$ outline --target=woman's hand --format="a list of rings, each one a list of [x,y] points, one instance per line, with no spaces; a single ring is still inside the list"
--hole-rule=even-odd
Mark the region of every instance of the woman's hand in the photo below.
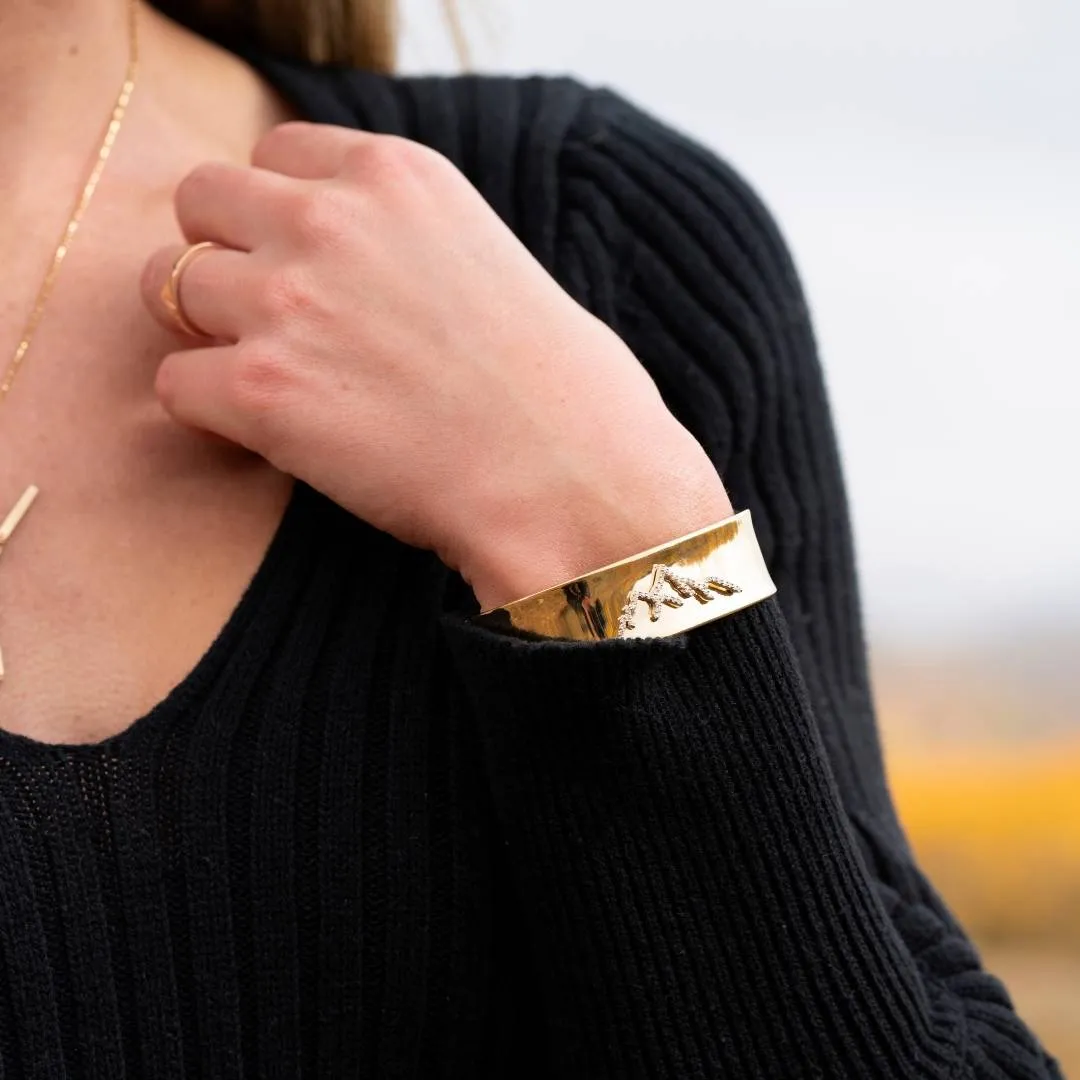
[[[155,386],[164,407],[179,421],[242,444],[403,542],[433,550],[468,580],[484,608],[505,603],[726,517],[732,508],[705,451],[667,409],[650,377],[618,337],[564,293],[449,160],[415,142],[320,125],[291,123],[274,129],[254,148],[252,169],[208,163],[189,174],[176,193],[177,218],[188,241],[223,244],[195,258],[182,277],[184,313],[209,338],[164,357]],[[143,280],[144,301],[164,324],[174,329],[160,296],[179,249],[164,249],[150,259]]]

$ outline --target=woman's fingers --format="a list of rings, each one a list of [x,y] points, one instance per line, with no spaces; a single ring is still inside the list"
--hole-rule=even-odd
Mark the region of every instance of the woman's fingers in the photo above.
[[[251,255],[227,248],[214,247],[202,250],[195,254],[182,270],[173,298],[189,323],[207,338],[236,341],[244,330],[244,312],[248,308],[240,301],[250,291]],[[176,261],[190,248],[186,245],[173,245],[159,250],[150,257],[143,272],[141,283],[142,298],[149,311],[162,326],[190,339],[170,309],[167,293]]]
[[[260,412],[256,391],[248,392],[248,382],[257,387],[258,379],[250,378],[244,367],[244,350],[235,344],[192,349],[169,354],[161,362],[155,380],[155,391],[161,403],[173,418],[184,425],[210,432],[260,453]]]
[[[176,217],[183,233],[192,243],[211,241],[242,251],[252,251],[278,232],[282,218],[287,217],[296,195],[296,183],[273,171],[209,161],[193,169],[179,184],[175,194]]]
[[[155,381],[155,392],[166,410],[178,421],[188,426],[208,430],[242,444],[244,434],[232,410],[226,407],[227,391],[235,346],[227,345],[180,351],[167,355],[159,366]]]
[[[258,141],[252,152],[252,166],[297,179],[315,180],[335,178],[341,172],[350,153],[366,141],[381,137],[351,129],[301,121],[282,124],[269,131]]]

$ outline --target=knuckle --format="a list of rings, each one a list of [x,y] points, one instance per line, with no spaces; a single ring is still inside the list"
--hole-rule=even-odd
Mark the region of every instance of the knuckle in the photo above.
[[[418,142],[397,136],[377,136],[365,140],[349,151],[346,161],[348,171],[364,183],[384,183],[395,184],[408,177],[421,178],[431,175],[449,162],[442,155],[432,148]]]
[[[284,266],[270,271],[264,276],[259,293],[259,305],[262,315],[274,323],[290,319],[309,311],[314,306],[314,296],[307,277],[294,267]]]
[[[273,416],[294,381],[289,365],[281,355],[266,343],[248,343],[237,346],[226,388],[230,406],[250,420],[263,425]]]
[[[319,185],[313,190],[305,192],[299,199],[294,212],[294,224],[303,240],[309,243],[322,244],[335,240],[342,232],[354,215],[355,211],[350,193],[337,185],[328,183]]]

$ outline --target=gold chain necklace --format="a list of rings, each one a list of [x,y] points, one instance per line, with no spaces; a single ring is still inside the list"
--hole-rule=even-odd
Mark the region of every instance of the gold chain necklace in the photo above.
[[[139,46],[137,0],[128,0],[129,56],[125,79],[112,111],[108,125],[89,176],[70,216],[41,285],[13,356],[0,383],[0,402],[4,402],[42,320],[61,268],[74,238],[92,200],[123,123],[135,86],[139,61]],[[39,489],[31,484],[0,524],[0,554],[37,496]],[[3,657],[0,651],[0,682],[4,676]]]

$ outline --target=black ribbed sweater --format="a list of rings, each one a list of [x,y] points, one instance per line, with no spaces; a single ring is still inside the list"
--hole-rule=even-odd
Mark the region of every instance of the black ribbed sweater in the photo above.
[[[1041,1080],[1059,1075],[913,862],[888,798],[872,710],[839,459],[804,301],[781,236],[755,197],[723,162],[615,97],[562,79],[391,78],[250,59],[310,119],[407,135],[452,157],[566,290],[622,334],[721,471],[737,508],[751,507],[779,598],[676,638],[591,644],[521,641],[465,622],[476,606],[463,582],[430,554],[399,544],[300,483],[263,563],[211,650],[161,704],[123,733],[97,746],[52,747],[0,732],[0,1075],[6,1080],[239,1080],[243,1078],[617,1078],[623,1080],[850,1078]]]

